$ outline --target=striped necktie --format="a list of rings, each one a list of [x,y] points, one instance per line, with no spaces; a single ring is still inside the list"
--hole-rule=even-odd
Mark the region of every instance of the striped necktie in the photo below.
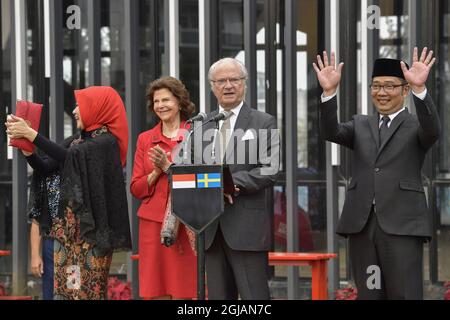
[[[382,123],[379,130],[380,146],[382,146],[387,136],[387,134],[389,129],[388,125],[390,121],[390,118],[387,116],[383,116],[382,119]]]
[[[227,146],[228,143],[231,135],[231,127],[230,118],[232,117],[228,117],[223,123],[220,130],[220,149],[221,151],[220,156],[221,162],[225,160],[225,154]]]

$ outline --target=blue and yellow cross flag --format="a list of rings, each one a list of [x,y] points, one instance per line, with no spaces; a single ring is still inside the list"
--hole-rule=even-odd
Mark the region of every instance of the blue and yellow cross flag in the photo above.
[[[220,188],[221,186],[221,174],[219,173],[206,173],[202,174],[197,174],[197,187],[200,188]]]

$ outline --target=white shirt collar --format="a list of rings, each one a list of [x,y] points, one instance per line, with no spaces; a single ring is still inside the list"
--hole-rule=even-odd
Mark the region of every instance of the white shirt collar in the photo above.
[[[388,115],[388,116],[390,119],[390,123],[392,123],[392,122],[396,116],[406,109],[406,107],[404,107],[395,113]],[[379,122],[381,122],[383,115],[379,114]]]
[[[244,102],[245,101],[241,101],[241,103],[236,107],[230,110],[233,114],[232,116],[235,115],[237,117],[239,114],[241,109],[242,109]],[[219,105],[219,112],[223,111],[224,109],[223,107]]]

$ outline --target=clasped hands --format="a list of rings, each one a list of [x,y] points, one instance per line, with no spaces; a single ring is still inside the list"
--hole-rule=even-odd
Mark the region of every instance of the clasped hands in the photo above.
[[[149,150],[148,154],[149,158],[155,168],[156,169],[165,172],[168,170],[171,165],[171,163],[169,159],[170,155],[170,152],[166,152],[158,145],[154,147]]]

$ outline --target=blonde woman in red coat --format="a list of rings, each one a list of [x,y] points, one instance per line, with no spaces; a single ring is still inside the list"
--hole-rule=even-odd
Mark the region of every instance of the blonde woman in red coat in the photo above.
[[[184,225],[180,224],[178,234],[174,244],[168,247],[161,244],[161,230],[170,192],[167,171],[171,163],[171,152],[183,139],[183,131],[186,120],[191,117],[195,110],[194,104],[190,101],[188,92],[182,82],[172,77],[163,77],[152,82],[147,89],[147,98],[149,109],[157,115],[160,121],[153,129],[143,132],[138,138],[131,184],[131,193],[142,202],[138,211],[139,223],[139,284],[140,296],[147,299],[193,299],[196,295],[196,282],[197,259],[192,248],[193,234]]]

